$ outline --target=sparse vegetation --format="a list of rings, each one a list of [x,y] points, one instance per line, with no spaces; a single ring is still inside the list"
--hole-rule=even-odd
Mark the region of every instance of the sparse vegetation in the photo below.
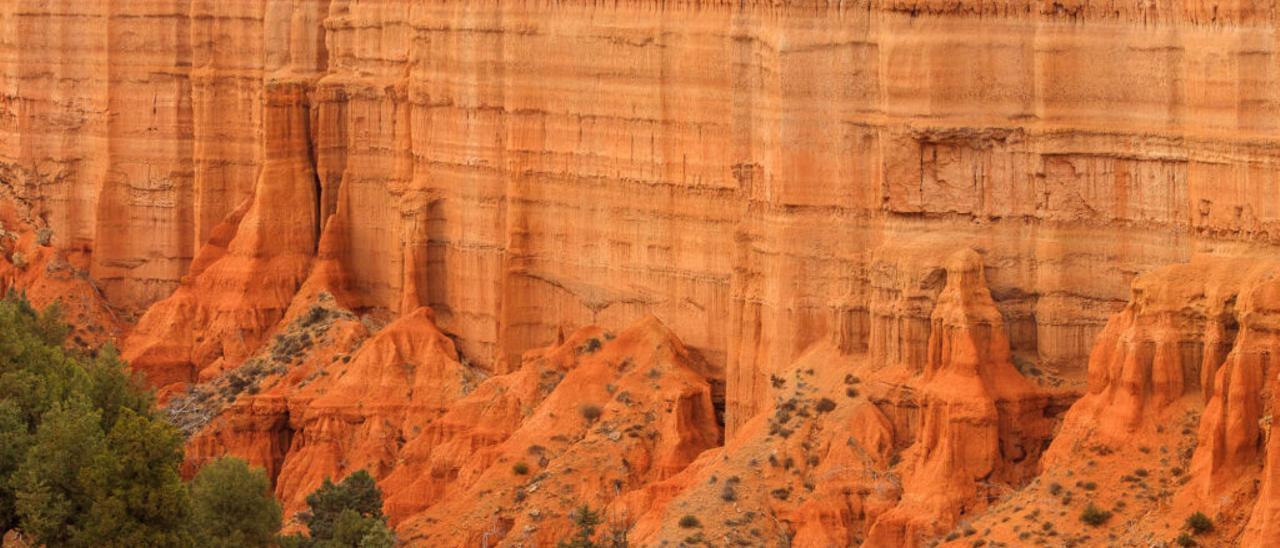
[[[827,413],[832,411],[836,408],[836,404],[833,400],[824,397],[819,400],[815,407],[816,411],[820,413]]]
[[[54,233],[52,229],[48,227],[42,227],[36,230],[36,241],[38,245],[47,247],[51,245]]]
[[[580,416],[588,422],[594,422],[602,416],[603,411],[600,406],[592,404],[584,404],[579,408]]]
[[[1179,535],[1175,540],[1175,544],[1182,547],[1194,547],[1198,545],[1197,541],[1189,534],[1184,532]]]
[[[725,481],[721,489],[721,499],[726,502],[733,502],[737,500],[736,487],[740,480],[737,476],[734,476]]]
[[[1201,512],[1195,512],[1186,519],[1186,527],[1194,534],[1199,535],[1213,531],[1214,526],[1212,521],[1208,516]]]
[[[602,342],[597,338],[593,337],[588,339],[580,346],[576,349],[578,354],[592,354],[598,351],[602,348]]]
[[[589,506],[584,504],[571,511],[569,515],[577,530],[572,538],[558,542],[558,548],[597,548],[601,546],[592,541],[595,534],[595,529],[603,522],[597,511],[593,511]]]
[[[1104,510],[1090,502],[1083,511],[1080,516],[1081,521],[1091,526],[1097,526],[1102,524],[1109,520],[1112,514],[1110,511]]]
[[[696,528],[701,527],[701,523],[699,519],[695,516],[691,515],[686,515],[681,517],[678,523],[681,528]]]
[[[528,464],[523,462],[519,462],[512,466],[513,473],[517,475],[526,475],[529,473],[530,469]]]

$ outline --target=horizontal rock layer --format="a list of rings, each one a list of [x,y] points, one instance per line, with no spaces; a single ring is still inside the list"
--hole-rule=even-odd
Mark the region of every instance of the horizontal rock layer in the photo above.
[[[1009,326],[1013,351],[1035,354],[1046,369],[1080,373],[1093,335],[1121,304],[1133,274],[1204,251],[1234,255],[1279,239],[1275,136],[1279,107],[1274,7],[1255,3],[1120,5],[1010,2],[748,3],[706,2],[453,2],[418,0],[209,1],[205,0],[17,1],[0,6],[0,177],[57,233],[56,246],[92,251],[89,271],[112,301],[138,310],[175,290],[221,222],[252,198],[275,215],[258,228],[267,239],[283,229],[291,240],[260,245],[316,251],[324,234],[332,289],[355,308],[402,312],[428,304],[470,360],[495,371],[511,370],[524,350],[549,342],[563,325],[621,325],[649,313],[659,317],[726,376],[730,430],[761,409],[767,376],[818,339],[831,338],[847,349],[869,347],[875,278],[870,250],[933,231],[984,252],[992,293]],[[195,371],[241,351],[204,349],[168,356]],[[285,294],[302,285],[306,262],[282,266],[269,272]],[[262,327],[282,319],[279,299],[228,325]],[[269,250],[245,241],[239,254],[262,264]],[[207,319],[229,315],[206,303],[187,307]]]

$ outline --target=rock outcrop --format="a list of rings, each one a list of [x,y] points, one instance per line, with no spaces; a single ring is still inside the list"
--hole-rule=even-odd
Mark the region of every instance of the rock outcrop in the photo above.
[[[651,313],[670,326],[725,377],[727,428],[732,432],[765,406],[768,376],[816,342],[835,335],[847,349],[867,346],[873,273],[869,250],[935,231],[985,250],[991,286],[1015,352],[1034,354],[1042,371],[1081,373],[1094,335],[1122,304],[1133,274],[1186,259],[1199,250],[1235,254],[1241,246],[1275,244],[1275,76],[1270,11],[1245,4],[1110,6],[1088,4],[956,3],[516,3],[398,0],[17,2],[0,5],[0,176],[58,235],[55,247],[86,250],[88,270],[113,304],[136,312],[178,290],[177,301],[153,313],[133,354],[162,383],[235,367],[260,342],[287,299],[316,268],[348,307],[403,313],[428,305],[471,362],[493,373],[514,370],[523,351],[548,344],[565,324],[622,326]],[[226,265],[200,265],[202,250],[246,202],[252,202]],[[183,325],[209,332],[199,343],[155,324]],[[268,300],[233,303],[235,290],[265,292]],[[271,236],[254,248],[252,230]]]
[[[720,448],[707,452],[680,474],[637,491],[610,506],[611,515],[638,515],[630,538],[644,546],[689,535],[679,522],[688,514],[702,519],[701,535],[713,543],[767,545],[787,541],[799,546],[919,546],[949,530],[962,519],[979,515],[993,499],[1022,486],[1036,474],[1041,451],[1051,436],[1063,393],[1044,382],[1025,378],[1012,363],[1006,329],[986,286],[981,257],[974,250],[927,242],[904,243],[900,253],[883,253],[877,264],[885,272],[894,272],[894,291],[885,288],[881,309],[914,310],[927,319],[919,332],[898,322],[871,327],[898,358],[886,359],[888,352],[846,353],[835,340],[820,342],[792,364],[769,379],[772,403]]]
[[[245,366],[174,398],[169,411],[195,434],[188,443],[186,471],[193,474],[204,461],[232,453],[268,470],[289,515],[305,508],[304,497],[323,482],[364,468],[380,480],[388,514],[404,540],[425,545],[458,546],[496,543],[509,536],[534,545],[553,544],[570,533],[568,514],[579,503],[598,507],[623,494],[680,472],[697,456],[723,442],[705,362],[693,355],[657,319],[646,319],[616,334],[596,328],[583,329],[554,346],[530,352],[518,370],[492,378],[460,361],[451,341],[437,329],[427,308],[407,314],[371,335],[361,322],[326,299],[289,325],[268,354],[252,357]]]
[[[15,0],[0,6],[0,289],[22,291],[39,307],[59,300],[85,347],[119,340],[124,356],[157,387],[171,418],[191,435],[185,472],[227,453],[266,467],[290,515],[320,480],[367,467],[387,494],[386,509],[402,538],[424,545],[546,544],[565,536],[571,506],[589,502],[641,544],[691,539],[758,544],[911,546],[936,540],[1014,542],[1169,542],[1192,510],[1210,513],[1218,528],[1199,542],[1255,544],[1280,532],[1280,443],[1271,439],[1278,303],[1273,256],[1280,241],[1280,81],[1274,6],[1259,3],[739,2],[344,0]],[[1103,532],[1073,519],[1086,503],[1113,511],[1125,531]]]
[[[1280,302],[1280,263],[1267,259],[1196,257],[1191,262],[1158,269],[1134,279],[1131,302],[1112,318],[1098,338],[1091,356],[1087,391],[1065,415],[1062,426],[1042,460],[1041,476],[1023,492],[1011,494],[969,527],[987,532],[988,538],[1027,542],[1050,531],[1064,541],[1089,544],[1104,534],[1111,543],[1171,543],[1184,529],[1184,519],[1198,511],[1213,519],[1214,533],[1197,539],[1201,545],[1264,545],[1277,530],[1273,479],[1275,455],[1270,437],[1271,417],[1275,407],[1275,374],[1269,358],[1277,351],[1276,327]],[[1125,526],[1094,530],[1075,519],[1087,504],[1114,514],[1110,519]]]

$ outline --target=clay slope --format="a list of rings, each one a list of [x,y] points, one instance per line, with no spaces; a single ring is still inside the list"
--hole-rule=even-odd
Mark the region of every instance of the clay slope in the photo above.
[[[169,409],[195,433],[188,444],[188,473],[210,459],[233,453],[268,468],[289,515],[304,507],[303,498],[326,477],[339,478],[360,468],[373,472],[385,494],[386,510],[403,538],[415,545],[456,546],[505,543],[550,544],[569,535],[568,512],[579,503],[602,507],[625,493],[678,473],[701,452],[722,442],[705,363],[686,349],[661,323],[651,317],[615,334],[595,327],[581,330],[552,347],[530,352],[516,372],[490,377],[460,361],[451,341],[437,329],[427,308],[407,314],[374,333],[326,296],[279,334],[271,352],[250,359],[244,366],[175,399]]]
[[[419,545],[546,545],[568,536],[570,510],[581,503],[604,509],[612,531],[626,531],[637,545],[706,539],[763,544],[787,537],[803,547],[865,542],[872,546],[920,546],[1031,478],[1065,396],[1053,378],[1027,379],[1013,363],[1004,320],[987,287],[982,256],[970,249],[927,239],[877,253],[877,296],[870,351],[851,354],[826,341],[769,378],[772,403],[726,443],[712,393],[715,371],[654,317],[616,333],[587,327],[549,347],[529,352],[513,372],[492,377],[464,363],[425,307],[383,326],[346,310],[329,292],[300,292],[273,340],[235,369],[213,376],[170,401],[170,414],[189,431],[187,472],[222,454],[240,455],[268,469],[289,514],[302,509],[304,496],[326,477],[339,477],[361,468],[372,471],[386,494],[386,509],[402,538]],[[687,515],[700,520],[696,530],[681,525]]]
[[[35,309],[42,310],[56,304],[62,320],[71,326],[69,344],[94,352],[109,343],[117,343],[129,322],[106,299],[87,269],[89,254],[83,250],[66,249],[53,244],[59,235],[32,217],[28,208],[6,196],[0,190],[0,295],[16,294],[26,298]]]

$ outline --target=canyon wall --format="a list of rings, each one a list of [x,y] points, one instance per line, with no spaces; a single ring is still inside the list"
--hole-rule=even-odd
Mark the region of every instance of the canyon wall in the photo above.
[[[725,380],[729,432],[765,407],[768,378],[815,342],[830,341],[847,353],[873,348],[877,273],[872,251],[933,232],[979,251],[1014,352],[1059,375],[1082,377],[1092,338],[1123,304],[1133,276],[1198,252],[1239,256],[1273,248],[1280,219],[1276,137],[1280,94],[1275,5],[1244,2],[590,2],[375,0],[15,0],[0,4],[0,179],[54,234],[54,246],[91,254],[88,270],[112,302],[139,313],[185,284],[196,289],[142,323],[131,356],[152,356],[181,382],[218,361],[236,362],[285,317],[291,294],[313,282],[354,310],[399,314],[426,304],[469,361],[499,373],[514,370],[524,350],[550,343],[563,328],[596,323],[617,328],[651,313],[672,329]],[[172,321],[196,328],[212,323],[211,341],[158,340]],[[272,284],[266,304],[217,296],[263,279]],[[197,252],[212,240],[220,251],[195,264]]]

